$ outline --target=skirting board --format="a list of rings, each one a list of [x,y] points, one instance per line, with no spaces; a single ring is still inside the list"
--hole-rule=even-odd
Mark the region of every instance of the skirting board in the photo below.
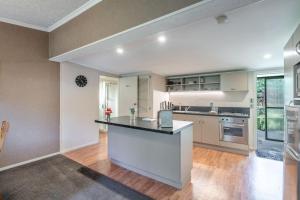
[[[50,154],[36,158],[29,160],[14,164],[4,167],[0,168],[0,172],[3,171],[13,168],[27,164],[40,160],[47,158],[52,157],[56,155],[58,155],[61,153],[59,152],[55,152],[57,153]]]
[[[94,145],[100,142],[98,140],[97,142],[93,142],[85,144],[70,148],[62,150],[59,152],[62,154],[72,151],[82,148],[92,145]]]
[[[247,156],[249,155],[249,151],[247,151],[236,149],[225,147],[221,146],[223,147],[213,145],[198,143],[193,143],[194,146],[202,147],[212,149],[214,150],[227,152],[231,153],[235,153]]]
[[[71,151],[75,150],[88,146],[99,143],[97,142],[93,142],[91,143],[90,143],[78,146],[73,148],[58,152],[51,154],[50,154],[36,158],[29,160],[14,164],[0,168],[0,172],[3,171],[16,167],[31,163],[36,161],[51,157],[57,155],[65,153]]]
[[[182,189],[184,185],[182,183],[173,181],[149,172],[142,170],[124,163],[110,158],[112,163],[113,163],[124,168],[137,173],[139,174],[147,177],[158,181],[174,187],[178,189]]]

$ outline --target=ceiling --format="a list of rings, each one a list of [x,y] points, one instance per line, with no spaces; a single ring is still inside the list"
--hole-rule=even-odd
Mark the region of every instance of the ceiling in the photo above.
[[[224,12],[228,17],[228,22],[224,24],[218,24],[215,19],[215,15],[207,17],[178,26],[163,30],[143,36],[136,34],[133,40],[125,40],[127,32],[123,35],[123,39],[118,40],[112,45],[106,45],[105,48],[100,47],[92,51],[88,51],[80,56],[70,57],[67,61],[98,69],[104,71],[116,74],[124,74],[149,71],[164,75],[173,75],[189,73],[211,72],[238,69],[263,69],[283,66],[283,48],[298,24],[300,23],[300,0],[264,0],[231,10],[225,10]],[[158,35],[165,35],[167,38],[167,42],[163,44],[159,44],[156,40]],[[116,54],[115,49],[119,46],[124,49],[124,54],[120,55]],[[264,54],[270,54],[273,56],[269,59],[265,59]],[[216,6],[215,3],[209,6]],[[213,2],[222,2],[217,0]]]
[[[86,10],[100,1],[98,0],[0,0],[0,20],[5,22],[23,26],[40,30],[46,31],[50,31]]]

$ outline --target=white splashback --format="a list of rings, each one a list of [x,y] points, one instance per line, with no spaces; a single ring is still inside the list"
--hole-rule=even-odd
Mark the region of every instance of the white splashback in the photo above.
[[[199,91],[199,92],[170,93],[170,99],[175,105],[179,105],[200,106],[210,106],[210,102],[214,102],[214,106],[223,107],[249,107],[250,103],[250,98],[249,92],[225,92],[219,91],[203,92]]]

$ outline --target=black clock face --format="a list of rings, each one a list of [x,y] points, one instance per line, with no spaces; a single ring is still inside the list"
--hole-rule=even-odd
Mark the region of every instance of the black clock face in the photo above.
[[[87,84],[87,78],[85,76],[81,75],[80,75],[76,77],[75,82],[77,85],[77,86],[81,87],[85,87]]]

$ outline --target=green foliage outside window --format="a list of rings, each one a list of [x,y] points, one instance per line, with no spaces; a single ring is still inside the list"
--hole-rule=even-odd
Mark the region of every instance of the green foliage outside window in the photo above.
[[[267,86],[267,91],[265,93],[266,87],[265,83],[266,84],[264,76],[260,78],[257,78],[257,84],[256,82],[257,88],[257,129],[260,130],[265,131],[267,127],[268,132],[269,131],[283,131],[284,127],[283,119],[284,115],[282,107],[283,107],[283,99],[284,95],[283,90],[283,78],[268,79],[267,81],[268,87]],[[266,118],[265,112],[267,111],[268,124],[266,128],[266,121],[265,116]],[[267,99],[268,108],[266,110],[266,101],[266,97]],[[267,92],[267,94],[267,97],[265,96]]]

